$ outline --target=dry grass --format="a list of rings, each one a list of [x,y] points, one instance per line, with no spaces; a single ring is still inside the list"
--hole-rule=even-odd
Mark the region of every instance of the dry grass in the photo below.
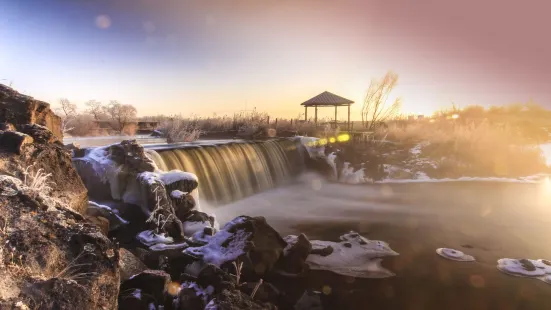
[[[408,146],[412,146],[421,142],[427,142],[421,149],[421,156],[436,161],[441,169],[446,170],[446,174],[451,177],[460,175],[479,176],[524,176],[541,172],[546,168],[545,161],[538,147],[517,128],[509,125],[495,125],[485,121],[479,122],[461,123],[447,120],[432,122],[416,122],[403,126],[391,126],[384,133],[389,140]]]
[[[52,189],[50,186],[51,182],[49,180],[52,174],[48,173],[48,174],[43,172],[43,169],[39,169],[35,171],[32,171],[34,166],[30,165],[31,166],[26,167],[23,172],[24,176],[23,183],[30,189],[37,194],[39,193],[48,194]]]

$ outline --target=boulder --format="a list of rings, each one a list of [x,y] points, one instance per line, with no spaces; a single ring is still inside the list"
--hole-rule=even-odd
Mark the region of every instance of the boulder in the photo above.
[[[13,124],[19,129],[20,125],[31,124],[37,124],[47,127],[59,140],[63,140],[63,134],[61,128],[61,118],[52,111],[49,104],[42,101],[36,100],[32,97],[21,94],[11,88],[4,85],[0,84],[0,122],[5,122]]]
[[[238,260],[244,263],[242,273],[243,279],[250,278],[255,280],[263,276],[271,270],[283,254],[284,249],[287,244],[275,230],[267,224],[265,218],[259,217],[240,216],[229,222],[218,232],[213,236],[205,240],[209,242],[203,246],[185,248],[184,253],[201,260],[206,263],[210,263],[223,268],[231,268],[232,263]]]
[[[119,261],[120,271],[120,275],[121,281],[126,281],[131,277],[140,273],[146,270],[147,266],[137,257],[129,251],[123,248],[119,248],[119,254],[120,258]]]
[[[170,280],[170,275],[163,271],[157,270],[146,270],[131,277],[122,283],[120,288],[121,296],[119,296],[119,300],[125,296],[125,293],[133,290],[139,289],[142,295],[151,296],[157,305],[161,305],[164,304],[165,297]]]
[[[288,244],[284,251],[284,255],[278,263],[278,267],[287,273],[296,274],[303,272],[307,268],[306,259],[310,254],[312,250],[312,245],[304,233],[298,236],[296,243]]]
[[[71,155],[61,144],[40,142],[43,136],[52,135],[47,128],[36,125],[29,126],[21,125],[24,128],[33,128],[33,131],[27,131],[34,142],[30,143],[30,139],[25,137],[18,153],[11,152],[5,149],[0,149],[0,174],[12,175],[24,180],[28,185],[38,187],[42,190],[48,192],[47,195],[58,200],[63,204],[83,215],[87,208],[87,191],[83,183],[72,164]]]
[[[145,172],[154,172],[156,169],[156,165],[150,158],[146,156],[144,148],[135,140],[124,140],[118,144],[114,144],[108,147],[109,156],[111,160],[124,167],[123,170],[127,172],[132,172],[136,173]]]
[[[118,249],[100,230],[97,226],[89,223],[81,215],[59,201],[34,188],[28,187],[18,178],[0,174],[0,185],[3,193],[0,197],[0,225],[5,228],[6,233],[0,234],[1,244],[10,250],[11,255],[2,257],[0,263],[13,271],[6,274],[11,280],[3,283],[11,283],[12,288],[21,291],[18,297],[9,299],[8,303],[21,301],[31,308],[58,309],[117,309],[117,300],[112,293],[117,293],[119,288]]]
[[[4,150],[10,152],[16,153],[16,154],[20,155],[24,146],[33,143],[34,139],[30,136],[19,132],[13,131],[0,131],[0,147]]]

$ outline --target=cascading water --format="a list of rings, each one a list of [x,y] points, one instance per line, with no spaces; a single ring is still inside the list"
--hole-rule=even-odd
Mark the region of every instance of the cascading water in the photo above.
[[[237,200],[251,195],[257,192],[272,188],[300,173],[304,167],[303,150],[298,140],[288,139],[280,139],[258,142],[236,142],[207,145],[179,145],[147,148],[147,152],[161,170],[167,171],[175,169],[195,173],[200,181],[199,189],[200,197],[211,203],[221,204]]]

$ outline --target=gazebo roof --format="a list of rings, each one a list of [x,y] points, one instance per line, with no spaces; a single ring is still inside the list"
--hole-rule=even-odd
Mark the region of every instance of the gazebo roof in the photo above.
[[[353,104],[354,102],[348,99],[339,96],[326,91],[302,103],[301,105],[306,106],[343,106]]]

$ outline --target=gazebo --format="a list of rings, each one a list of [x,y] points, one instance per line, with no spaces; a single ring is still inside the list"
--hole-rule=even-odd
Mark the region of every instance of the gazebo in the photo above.
[[[305,107],[305,121],[309,120],[307,111],[308,107],[315,107],[315,114],[314,121],[317,126],[317,115],[318,107],[335,107],[335,128],[337,125],[337,108],[340,106],[348,106],[348,114],[347,129],[350,130],[350,105],[354,103],[354,102],[348,99],[339,96],[327,91],[326,91],[300,104]]]

